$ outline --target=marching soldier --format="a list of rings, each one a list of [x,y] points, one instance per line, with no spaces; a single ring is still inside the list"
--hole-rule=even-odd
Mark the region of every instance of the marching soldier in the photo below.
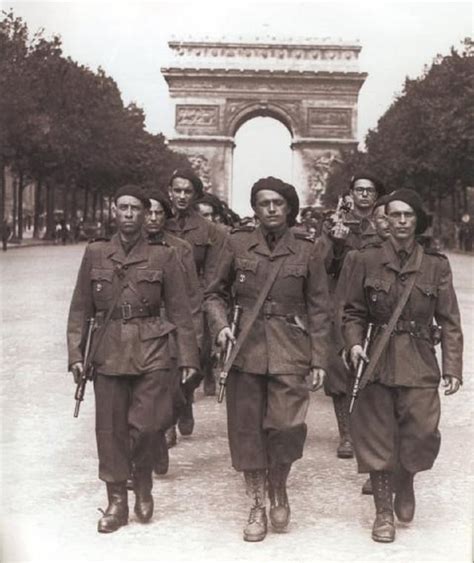
[[[190,243],[192,247],[197,271],[203,289],[211,281],[223,242],[226,235],[213,223],[201,217],[194,207],[194,202],[204,195],[202,182],[193,171],[182,169],[175,171],[171,178],[169,188],[169,196],[172,204],[173,216],[166,221],[165,230],[173,235]],[[199,384],[199,380],[189,383],[184,389],[186,403],[179,416],[178,427],[182,435],[191,435],[194,427],[193,406],[192,408],[194,390]],[[201,349],[201,364],[206,394],[215,394],[215,385],[211,362],[211,347],[205,319],[204,320],[204,334],[203,345]]]
[[[338,220],[329,233],[324,234],[319,244],[325,257],[326,268],[330,277],[329,284],[330,293],[334,300],[334,311],[338,310],[337,298],[335,298],[337,284],[344,260],[349,252],[380,240],[372,218],[372,214],[377,196],[383,195],[384,189],[380,181],[371,175],[364,172],[354,176],[351,180],[349,193],[353,202],[353,210],[345,213],[344,222]],[[324,383],[325,394],[332,397],[337,421],[340,439],[337,449],[337,457],[342,458],[353,458],[353,451],[349,429],[347,383],[347,372],[336,347],[332,347],[327,377]],[[332,341],[337,341],[336,326],[334,332]]]
[[[182,273],[175,251],[166,244],[150,245],[143,236],[143,228],[149,201],[139,187],[127,184],[115,193],[113,212],[119,232],[109,241],[92,242],[86,249],[80,268],[71,303],[68,322],[69,367],[77,383],[83,371],[83,347],[88,319],[95,316],[96,327],[92,344],[91,360],[95,369],[96,429],[99,463],[99,478],[106,483],[109,504],[98,524],[98,532],[112,533],[128,522],[128,504],[126,482],[133,468],[133,486],[136,498],[134,510],[140,522],[148,522],[153,514],[151,445],[156,432],[170,425],[172,417],[172,397],[170,389],[170,359],[168,349],[169,334],[174,332],[179,364],[183,379],[193,377],[199,367],[198,350]],[[160,309],[163,303],[169,322],[160,320]]]
[[[149,189],[147,193],[150,203],[150,208],[146,215],[146,229],[148,240],[152,245],[165,243],[172,247],[176,250],[178,258],[183,270],[186,289],[190,304],[198,345],[201,349],[203,336],[202,293],[196,270],[193,254],[193,249],[189,243],[164,231],[164,225],[167,219],[172,217],[171,206],[165,194],[157,189]],[[175,438],[167,445],[165,433],[160,431],[157,435],[154,451],[154,467],[155,473],[162,475],[167,473],[169,461],[168,446],[172,447],[175,442]],[[175,406],[172,429],[177,421],[179,410],[185,403],[181,389],[178,370],[176,363],[176,347],[171,345],[170,349],[174,362],[173,370],[175,375],[173,381],[175,388]]]
[[[293,462],[302,456],[307,430],[305,420],[309,399],[306,378],[309,374],[311,390],[321,388],[325,374],[328,327],[328,291],[324,265],[311,239],[291,232],[298,212],[299,203],[295,188],[273,177],[258,180],[251,189],[251,205],[260,223],[259,228],[245,227],[234,230],[224,247],[215,279],[205,292],[205,304],[209,317],[212,334],[216,334],[219,347],[225,348],[229,339],[234,339],[227,317],[228,306],[231,300],[243,309],[240,335],[235,344],[227,386],[228,433],[232,464],[237,471],[243,471],[248,494],[252,500],[248,521],[243,533],[244,541],[262,541],[267,533],[266,503],[265,498],[267,481],[270,500],[270,520],[274,531],[281,532],[287,528],[290,518],[290,508],[285,485]]]
[[[413,520],[415,509],[414,478],[417,472],[430,469],[436,459],[440,445],[439,423],[440,409],[438,386],[442,374],[447,396],[457,392],[462,382],[462,336],[459,311],[448,260],[444,255],[424,248],[415,241],[415,235],[422,233],[427,225],[427,216],[417,193],[409,189],[401,189],[387,196],[386,212],[390,228],[390,238],[379,245],[362,250],[354,256],[352,273],[346,294],[343,317],[343,335],[353,365],[370,360],[363,376],[360,393],[351,417],[351,431],[360,473],[370,473],[376,510],[372,538],[379,542],[391,542],[395,539],[394,511],[401,523]],[[376,335],[367,356],[362,347],[368,321],[374,324]],[[434,346],[440,340],[442,350],[442,371],[438,367]],[[392,488],[395,487],[395,499],[392,503]]]

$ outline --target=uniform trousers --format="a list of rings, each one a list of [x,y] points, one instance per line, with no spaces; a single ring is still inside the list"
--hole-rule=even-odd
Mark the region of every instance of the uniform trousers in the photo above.
[[[132,461],[136,470],[152,471],[153,463],[152,451],[153,439],[157,431],[167,429],[173,422],[173,412],[172,378],[169,370],[156,370],[145,374],[112,376],[97,374],[94,383],[96,406],[96,434],[99,463],[99,479],[108,482],[116,482],[125,481],[130,475]]]
[[[440,416],[440,402],[437,388],[392,387],[376,382],[368,385],[360,392],[351,416],[350,429],[357,460],[359,474],[374,471],[394,471],[397,467],[398,461],[409,472],[414,473],[432,468],[439,451],[441,438],[438,428]]]
[[[228,435],[232,464],[237,471],[264,469],[280,464],[290,464],[302,457],[304,443],[306,438],[307,430],[305,419],[309,403],[309,393],[304,376],[298,375],[250,374],[232,368],[227,381],[227,405]]]

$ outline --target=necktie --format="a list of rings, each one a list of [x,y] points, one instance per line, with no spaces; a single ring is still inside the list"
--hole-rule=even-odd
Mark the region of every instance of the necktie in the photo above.
[[[406,263],[408,259],[408,252],[404,250],[400,250],[398,253],[401,267],[403,268]]]
[[[276,237],[275,233],[268,233],[266,237],[267,244],[270,251],[273,251],[275,247],[276,243]]]

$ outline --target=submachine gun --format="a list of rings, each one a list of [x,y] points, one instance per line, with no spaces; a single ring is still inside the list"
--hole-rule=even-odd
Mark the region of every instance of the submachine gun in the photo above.
[[[343,196],[339,196],[337,206],[335,211],[331,211],[326,213],[325,218],[330,224],[331,228],[341,224],[348,227],[353,226],[358,226],[360,223],[360,221],[356,219],[352,219],[348,218],[348,214],[350,213],[351,209],[350,203],[346,202]]]
[[[79,414],[80,405],[84,398],[86,385],[88,380],[92,381],[94,376],[94,368],[91,361],[91,345],[93,332],[95,328],[95,317],[88,318],[88,328],[84,352],[83,371],[80,379],[76,386],[75,397],[75,404],[74,417],[77,418]]]
[[[222,403],[228,374],[228,370],[225,368],[232,352],[234,345],[233,341],[228,339],[222,360],[222,368],[219,375],[219,384],[218,403]],[[236,304],[232,310],[232,318],[230,328],[234,339],[237,338],[238,334],[241,316],[243,311],[242,307]]]
[[[351,415],[358,394],[362,377],[366,363],[361,357],[357,366],[354,384],[352,390],[349,408],[349,412]],[[365,354],[367,354],[370,346],[372,335],[374,328],[374,324],[369,322],[365,338],[363,345],[363,350]]]

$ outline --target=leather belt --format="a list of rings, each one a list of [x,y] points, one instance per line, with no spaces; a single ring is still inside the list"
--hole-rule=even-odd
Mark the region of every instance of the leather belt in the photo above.
[[[431,341],[432,337],[430,326],[420,324],[415,321],[405,320],[398,320],[395,326],[393,333],[398,334],[407,333],[414,337],[419,338],[425,339]],[[385,329],[387,325],[385,323],[381,325],[377,325],[381,327],[379,328]]]
[[[267,300],[262,304],[261,313],[266,316],[303,316],[307,314],[307,310],[304,304],[279,303],[272,300]],[[239,299],[238,304],[246,308],[252,308],[254,304],[254,300]]]
[[[125,303],[120,306],[117,306],[112,313],[110,318],[116,320],[120,319],[126,321],[135,318],[156,317],[160,317],[160,307],[143,305],[137,306],[133,306],[127,303]],[[103,310],[98,312],[104,312]]]

